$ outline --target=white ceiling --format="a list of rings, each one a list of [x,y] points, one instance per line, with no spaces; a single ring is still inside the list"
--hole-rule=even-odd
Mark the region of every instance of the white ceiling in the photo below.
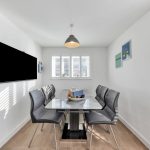
[[[150,0],[0,0],[0,13],[2,13],[15,23],[27,33],[31,38],[37,42],[42,46],[47,47],[63,47],[64,43],[66,39],[70,33],[70,29],[69,24],[74,22],[74,25],[72,33],[77,37],[80,42],[82,47],[103,47],[107,46],[114,40],[139,18],[147,12],[150,8]]]

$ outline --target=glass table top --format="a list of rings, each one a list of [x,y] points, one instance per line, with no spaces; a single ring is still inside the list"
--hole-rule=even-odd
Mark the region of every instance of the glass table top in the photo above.
[[[89,97],[91,98],[86,98],[83,100],[77,100],[79,101],[73,100],[69,100],[65,98],[63,99],[53,99],[46,105],[46,109],[57,109],[62,110],[60,109],[65,110],[63,109],[68,110],[95,110],[102,109],[102,107],[99,103],[95,98],[93,98]]]

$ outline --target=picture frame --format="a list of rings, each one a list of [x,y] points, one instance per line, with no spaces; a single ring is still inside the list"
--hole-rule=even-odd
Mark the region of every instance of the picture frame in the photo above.
[[[131,58],[131,40],[127,42],[123,45],[122,46],[122,59],[123,61],[127,60]]]
[[[38,64],[38,73],[42,73],[43,71],[43,64],[44,63],[40,62]]]
[[[122,67],[122,59],[121,55],[122,57],[121,52],[115,55],[115,67],[118,68]]]

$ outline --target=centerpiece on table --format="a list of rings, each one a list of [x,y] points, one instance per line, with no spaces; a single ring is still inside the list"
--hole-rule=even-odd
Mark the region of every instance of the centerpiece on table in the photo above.
[[[83,90],[79,89],[69,89],[67,94],[68,98],[68,100],[81,100],[85,99],[85,96]]]

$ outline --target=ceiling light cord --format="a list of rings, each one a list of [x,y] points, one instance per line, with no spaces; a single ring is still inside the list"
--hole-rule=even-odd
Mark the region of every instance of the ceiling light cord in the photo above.
[[[73,29],[74,25],[72,22],[70,25],[70,33],[72,34]]]

